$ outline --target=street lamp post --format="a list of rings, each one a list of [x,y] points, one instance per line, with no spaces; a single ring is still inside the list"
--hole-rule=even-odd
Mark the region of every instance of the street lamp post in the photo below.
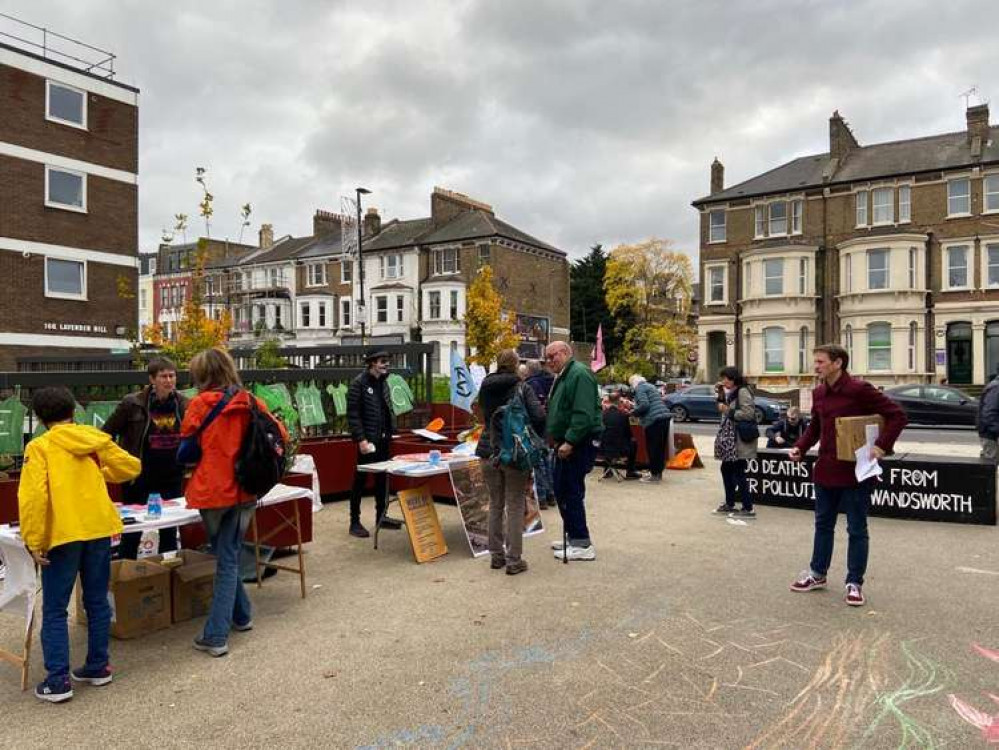
[[[359,284],[360,298],[358,306],[359,310],[361,337],[361,346],[364,347],[366,343],[366,319],[367,315],[364,282],[364,272],[362,246],[362,215],[361,196],[366,195],[372,192],[364,187],[356,187],[356,194],[357,216],[357,236],[358,246],[357,251],[359,271]]]

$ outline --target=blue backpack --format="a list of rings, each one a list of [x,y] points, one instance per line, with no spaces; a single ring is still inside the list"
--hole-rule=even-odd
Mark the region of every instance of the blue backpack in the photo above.
[[[532,427],[523,394],[524,385],[519,385],[508,403],[498,408],[492,416],[493,454],[493,463],[521,470],[528,471],[544,464],[547,456],[547,449],[544,442]]]

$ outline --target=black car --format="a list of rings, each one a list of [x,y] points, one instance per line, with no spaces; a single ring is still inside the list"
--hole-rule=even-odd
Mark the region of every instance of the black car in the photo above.
[[[933,425],[950,425],[976,426],[979,401],[956,388],[944,385],[928,385],[912,384],[885,389],[885,395],[903,407],[910,423]]]

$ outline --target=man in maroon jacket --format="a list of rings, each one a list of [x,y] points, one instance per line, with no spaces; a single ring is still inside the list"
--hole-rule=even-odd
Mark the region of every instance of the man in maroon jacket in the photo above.
[[[869,544],[867,520],[872,480],[859,484],[855,477],[855,462],[837,460],[835,420],[839,417],[882,415],[885,424],[871,452],[878,460],[891,451],[907,420],[903,410],[868,382],[851,377],[847,371],[849,356],[845,349],[837,345],[822,345],[813,350],[815,373],[823,381],[813,392],[812,418],[806,431],[789,453],[791,461],[798,461],[816,442],[820,443],[818,458],[812,471],[816,497],[814,545],[810,567],[791,584],[791,591],[802,592],[825,588],[833,551],[835,527],[839,511],[846,513],[849,542],[847,558],[846,601],[851,607],[865,604],[862,587],[868,560]]]

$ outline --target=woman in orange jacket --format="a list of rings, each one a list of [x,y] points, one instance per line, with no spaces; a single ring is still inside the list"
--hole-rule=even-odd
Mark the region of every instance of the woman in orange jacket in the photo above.
[[[254,513],[256,498],[244,491],[236,481],[235,466],[250,419],[250,399],[254,398],[260,411],[267,413],[266,406],[243,388],[234,362],[228,353],[220,349],[209,349],[194,356],[189,366],[193,382],[200,392],[188,405],[181,431],[183,439],[197,436],[202,454],[185,489],[186,504],[200,511],[216,561],[216,572],[212,605],[202,635],[195,639],[194,647],[217,657],[228,653],[229,630],[244,631],[252,630],[252,609],[239,573],[240,554],[244,538]],[[211,413],[224,399],[225,403],[213,418]],[[210,422],[199,433],[199,429],[210,417]],[[282,433],[287,440],[287,434],[282,425]]]

